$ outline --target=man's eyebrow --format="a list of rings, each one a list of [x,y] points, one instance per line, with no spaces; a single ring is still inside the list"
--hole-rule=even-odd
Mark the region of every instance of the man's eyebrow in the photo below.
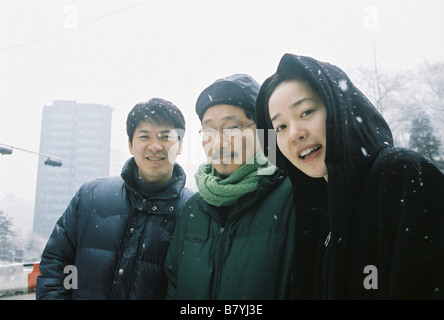
[[[142,129],[140,129],[139,128],[138,133],[153,133],[149,131],[150,130]]]
[[[303,98],[297,101],[291,105],[291,108],[294,108],[298,106],[304,102],[310,100],[314,101],[318,101],[317,99],[309,97],[305,98]],[[278,113],[271,118],[271,122],[272,122],[279,118],[281,115],[282,114]]]
[[[141,133],[149,133],[153,134],[151,133],[154,133],[146,129],[141,129],[137,132],[140,134]],[[161,131],[157,134],[168,133],[172,131],[172,129],[167,129],[162,131]]]

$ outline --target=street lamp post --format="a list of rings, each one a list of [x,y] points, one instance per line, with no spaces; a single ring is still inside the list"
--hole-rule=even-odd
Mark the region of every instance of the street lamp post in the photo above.
[[[47,158],[44,163],[46,165],[51,166],[58,167],[62,166],[62,159],[53,156],[40,153],[12,146],[0,143],[0,154],[7,155],[8,155],[12,154],[13,150],[14,149],[15,149],[31,153],[36,154],[43,157],[47,157]]]

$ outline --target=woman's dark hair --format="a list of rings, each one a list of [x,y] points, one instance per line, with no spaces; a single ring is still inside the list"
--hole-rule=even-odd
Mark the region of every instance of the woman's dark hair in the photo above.
[[[270,77],[268,82],[264,85],[264,108],[263,110],[266,121],[267,127],[272,128],[271,120],[269,114],[269,101],[271,96],[277,87],[281,84],[285,82],[292,81],[299,81],[307,83],[312,90],[320,97],[319,91],[313,83],[308,78],[301,74],[297,73],[285,73],[287,74],[276,73]]]
[[[176,129],[181,143],[185,133],[185,120],[183,115],[179,109],[172,103],[166,100],[159,98],[152,98],[147,102],[139,103],[135,105],[128,115],[126,125],[127,134],[131,142],[132,142],[135,129],[137,128],[142,121],[149,122],[158,125],[170,126]]]

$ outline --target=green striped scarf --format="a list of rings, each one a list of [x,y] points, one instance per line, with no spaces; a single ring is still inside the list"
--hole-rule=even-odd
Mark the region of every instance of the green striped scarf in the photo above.
[[[278,168],[270,163],[264,154],[262,149],[255,154],[253,161],[248,161],[229,176],[224,179],[219,176],[213,166],[207,162],[201,165],[195,175],[196,183],[200,194],[206,202],[217,207],[224,206],[228,206],[233,204],[243,195],[258,189],[259,175],[269,175],[274,173]]]

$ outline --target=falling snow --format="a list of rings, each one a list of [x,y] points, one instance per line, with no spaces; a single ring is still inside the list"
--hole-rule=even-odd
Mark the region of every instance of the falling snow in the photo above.
[[[361,151],[364,156],[368,156],[367,150],[363,147],[361,147]]]
[[[348,85],[346,80],[344,79],[343,79],[339,81],[339,88],[344,92],[346,92],[348,89]]]

